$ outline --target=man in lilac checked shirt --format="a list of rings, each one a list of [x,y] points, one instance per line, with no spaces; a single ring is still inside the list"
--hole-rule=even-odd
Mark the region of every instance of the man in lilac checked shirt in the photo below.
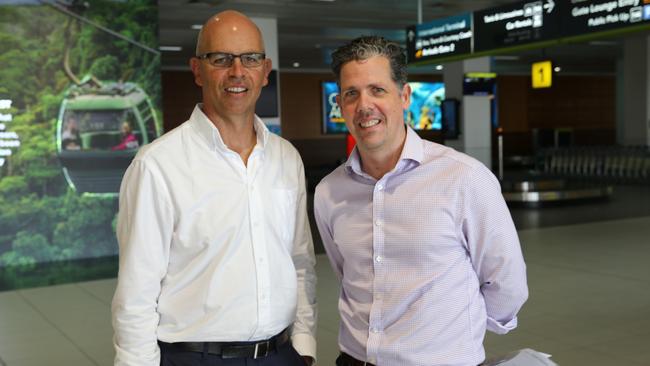
[[[339,309],[341,317],[339,344],[341,352],[336,365],[369,365],[392,366],[421,365],[474,366],[482,363],[486,355],[482,344],[486,329],[502,335],[516,327],[518,312],[528,296],[525,267],[516,231],[495,176],[477,160],[444,146],[423,140],[404,124],[403,112],[410,104],[410,89],[406,81],[406,56],[400,46],[379,37],[361,37],[334,51],[332,67],[340,87],[339,104],[348,128],[358,143],[347,162],[323,179],[316,189],[314,206],[317,224],[331,263],[341,282]]]

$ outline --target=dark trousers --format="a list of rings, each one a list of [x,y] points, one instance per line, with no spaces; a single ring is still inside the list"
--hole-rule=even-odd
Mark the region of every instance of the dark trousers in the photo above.
[[[198,352],[178,351],[161,347],[161,366],[305,366],[304,360],[293,347],[290,342],[287,342],[276,351],[263,358],[254,359],[250,358],[227,358],[225,359],[220,356]]]

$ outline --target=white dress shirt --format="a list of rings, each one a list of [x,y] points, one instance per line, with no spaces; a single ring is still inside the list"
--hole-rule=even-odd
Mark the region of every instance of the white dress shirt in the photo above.
[[[314,206],[317,224],[331,263],[341,282],[339,305],[341,319],[339,341],[341,350],[360,360],[383,366],[414,366],[418,365],[475,366],[483,361],[485,356],[482,344],[486,328],[497,333],[505,333],[517,326],[516,314],[528,296],[525,267],[516,231],[494,175],[478,161],[454,150],[419,138],[409,127],[405,144],[396,167],[377,181],[363,171],[357,150],[353,151],[348,161],[322,180],[316,189]]]
[[[193,341],[249,341],[267,339],[292,325],[292,343],[299,353],[315,357],[315,328],[316,316],[314,258],[312,241],[307,217],[304,170],[299,154],[289,142],[269,132],[257,116],[254,124],[258,142],[245,165],[238,154],[228,149],[216,128],[197,105],[188,121],[140,150],[125,175],[121,186],[117,229],[120,252],[118,283],[112,306],[115,333],[116,365],[159,365],[160,356],[157,340],[168,342]]]

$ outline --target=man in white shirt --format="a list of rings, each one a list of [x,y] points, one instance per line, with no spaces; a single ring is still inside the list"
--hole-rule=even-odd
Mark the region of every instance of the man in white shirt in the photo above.
[[[120,246],[120,264],[117,287],[112,306],[116,365],[302,365],[313,362],[316,352],[315,336],[316,316],[314,258],[312,240],[307,218],[304,170],[299,154],[287,141],[271,133],[254,113],[255,104],[271,70],[271,61],[265,57],[262,35],[253,22],[241,13],[225,10],[206,21],[198,37],[196,57],[190,60],[196,83],[202,88],[203,103],[196,106],[189,120],[152,143],[142,148],[125,174],[121,188],[117,233]]]

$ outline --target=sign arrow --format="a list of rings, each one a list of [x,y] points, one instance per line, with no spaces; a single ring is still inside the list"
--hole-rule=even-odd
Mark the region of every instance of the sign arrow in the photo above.
[[[546,4],[543,5],[544,8],[547,9],[547,13],[551,13],[553,10],[555,6],[555,4],[553,0],[548,0]]]

